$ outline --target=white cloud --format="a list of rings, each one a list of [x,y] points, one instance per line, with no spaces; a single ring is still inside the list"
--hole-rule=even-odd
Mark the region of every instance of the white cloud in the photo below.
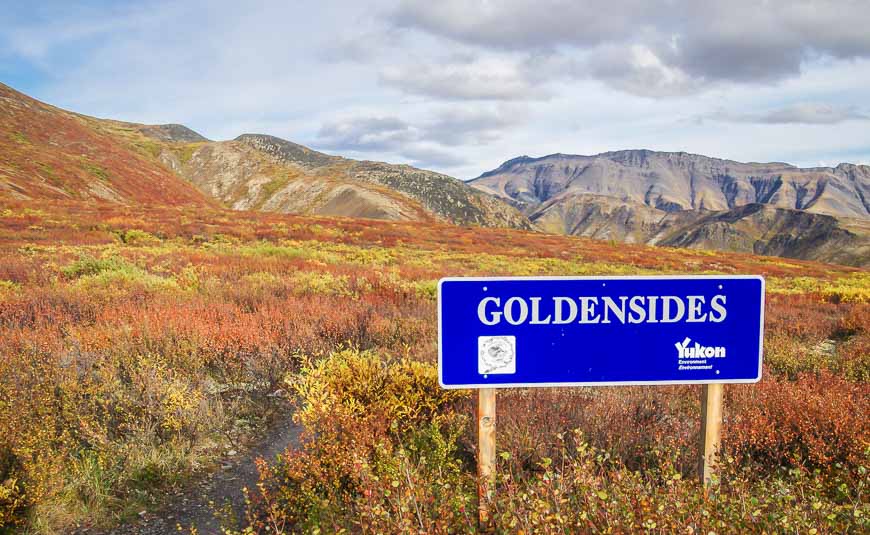
[[[410,164],[418,167],[427,168],[455,168],[469,163],[455,152],[446,150],[434,144],[422,143],[406,148],[403,152],[403,156],[408,159]]]
[[[345,120],[326,123],[318,132],[319,146],[329,149],[342,150],[348,150],[358,152],[382,150],[392,151],[400,148],[407,143],[417,141],[421,135],[417,130],[399,118],[391,117],[355,117]]]
[[[820,103],[798,103],[793,105],[757,113],[734,113],[722,111],[709,115],[710,119],[721,121],[754,123],[767,124],[796,124],[819,125],[830,125],[852,120],[870,120],[870,115],[862,112],[855,106],[837,106]]]
[[[345,116],[326,122],[318,133],[314,146],[319,149],[358,154],[375,151],[392,155],[396,158],[426,167],[455,167],[469,163],[460,154],[456,147],[471,145],[481,146],[497,141],[505,130],[519,121],[524,115],[524,109],[516,106],[480,106],[472,107],[467,105],[461,108],[440,106],[430,109],[427,115],[419,117],[413,124],[397,116],[373,116],[365,113]]]
[[[546,98],[548,92],[534,81],[521,64],[511,58],[497,57],[473,57],[463,56],[440,61],[413,61],[397,66],[390,65],[381,70],[380,77],[383,83],[409,93],[450,100],[532,100]]]
[[[576,75],[600,80],[615,88],[634,95],[654,97],[670,97],[694,93],[706,87],[703,82],[692,77],[679,67],[665,63],[655,51],[644,45],[635,45],[626,46],[604,45],[597,47],[590,52],[586,61],[578,67]]]
[[[403,0],[394,12],[392,20],[396,26],[440,36],[453,41],[490,49],[524,52],[531,50],[569,50],[581,53],[598,48],[605,50],[612,68],[593,60],[593,75],[618,89],[636,93],[648,86],[650,96],[685,94],[673,89],[683,86],[689,91],[699,85],[717,82],[768,83],[799,75],[806,62],[820,56],[842,59],[870,58],[870,10],[864,0],[735,0],[716,2],[700,2],[694,0],[510,0],[503,2],[456,0]],[[674,77],[687,79],[674,84]]]
[[[156,0],[142,4],[111,4],[81,8],[69,3],[13,3],[14,15],[0,22],[3,81],[56,105],[94,115],[149,123],[180,122],[213,139],[230,139],[244,132],[268,133],[317,148],[355,157],[413,163],[469,179],[519,154],[590,153],[627,148],[688,151],[740,160],[785,160],[797,164],[868,159],[866,91],[870,84],[870,11],[859,1],[691,2],[687,0],[467,1],[354,3],[306,0],[293,4],[272,0],[243,5],[229,0],[184,3]]]

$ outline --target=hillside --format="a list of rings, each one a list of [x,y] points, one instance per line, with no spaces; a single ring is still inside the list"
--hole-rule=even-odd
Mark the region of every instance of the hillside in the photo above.
[[[223,205],[233,209],[418,221],[442,221],[463,225],[532,228],[528,220],[512,207],[449,176],[404,165],[352,160],[324,154],[269,135],[244,134],[231,141],[213,142],[181,124],[146,125],[89,117],[46,105],[0,83],[0,196],[24,200],[61,199],[122,203]]]
[[[765,254],[862,266],[870,266],[870,167],[842,164],[834,168],[801,169],[782,163],[748,164],[682,153],[623,151],[590,156],[554,155],[541,158],[518,157],[466,184],[449,176],[404,165],[354,160],[327,154],[272,136],[246,133],[228,141],[212,141],[180,124],[146,125],[90,117],[55,108],[0,84],[0,198],[30,201],[67,200],[138,205],[193,205],[305,215],[356,217],[398,221],[445,222],[461,225],[531,229],[617,241]]]
[[[217,206],[215,202],[157,162],[145,151],[137,151],[116,133],[104,131],[98,120],[68,112],[42,103],[0,84],[0,198],[39,201],[49,199],[85,200],[129,204],[140,204]],[[112,122],[113,131],[136,137],[149,132],[176,131],[170,126],[147,126]]]
[[[256,134],[244,134],[231,141],[188,144],[182,148],[168,147],[160,153],[160,160],[201,189],[231,208],[300,214],[349,216],[391,220],[444,221],[462,225],[495,226],[530,229],[531,225],[516,209],[449,176],[408,166],[366,161],[358,161],[325,154],[276,137]]]
[[[726,211],[707,213],[702,212],[689,223],[682,226],[674,225],[673,229],[665,229],[647,243],[669,246],[708,249],[721,249],[775,256],[809,259],[865,267],[870,264],[870,220],[839,218],[797,210],[789,210],[758,204],[748,204]]]
[[[867,223],[870,217],[870,167],[842,164],[834,168],[802,169],[783,163],[748,164],[683,153],[663,153],[641,150],[612,152],[593,156],[580,156],[557,154],[540,158],[517,157],[469,182],[476,188],[499,197],[520,208],[541,230],[628,242],[761,253],[866,266],[870,263],[870,234]]]
[[[566,194],[538,206],[530,215],[530,219],[543,231],[621,242],[741,252],[823,261],[866,267],[870,261],[870,221],[856,218],[841,218],[797,210],[789,210],[756,203],[721,211],[684,210],[667,212],[639,203],[623,201],[608,196],[584,194]]]

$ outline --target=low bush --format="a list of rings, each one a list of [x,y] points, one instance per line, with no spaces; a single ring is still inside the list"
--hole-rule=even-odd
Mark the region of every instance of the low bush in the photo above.
[[[334,275],[329,272],[311,272],[306,271],[294,273],[289,280],[289,285],[294,293],[298,295],[309,294],[320,294],[324,295],[349,297],[355,295],[350,287],[349,278],[345,275]]]
[[[466,418],[451,411],[450,406],[465,394],[441,389],[433,366],[405,359],[391,360],[372,352],[345,349],[304,367],[300,373],[288,377],[288,382],[300,397],[300,408],[295,417],[304,425],[303,449],[288,451],[276,467],[262,466],[262,484],[254,502],[259,507],[249,516],[253,526],[283,525],[304,531],[317,529],[334,532],[344,529],[361,529],[372,532],[442,531],[456,525],[471,526],[472,516],[468,501],[476,482],[468,475],[467,456],[458,455],[459,435],[464,432]],[[431,486],[437,480],[437,490]]]
[[[103,258],[97,258],[90,255],[82,255],[80,258],[61,269],[61,273],[69,279],[74,279],[89,276],[94,276],[109,272],[131,272],[139,269],[120,257],[115,256]]]
[[[868,467],[868,446],[870,442],[870,422],[865,411],[870,405],[870,391],[862,384],[853,382],[827,371],[817,373],[802,373],[793,381],[771,376],[752,386],[729,386],[727,403],[729,418],[725,427],[727,451],[748,464],[755,464],[760,470],[781,466],[808,469],[828,469],[835,466],[848,467],[854,471],[861,466]]]
[[[61,269],[61,273],[68,278],[76,280],[76,285],[84,289],[105,293],[120,290],[131,288],[140,288],[150,291],[158,291],[176,289],[178,285],[175,279],[161,276],[151,273],[120,257],[114,256],[99,258],[86,255]]]
[[[563,433],[558,439],[565,445],[559,461],[544,458],[537,470],[517,473],[507,464],[501,467],[501,476],[492,505],[495,532],[552,533],[779,533],[860,532],[868,527],[867,516],[870,508],[861,498],[866,490],[866,481],[844,477],[834,472],[827,481],[821,474],[810,474],[797,470],[776,469],[768,477],[759,478],[754,469],[725,462],[719,480],[708,493],[695,478],[688,479],[666,462],[675,452],[657,451],[662,460],[656,470],[632,471],[605,451],[590,446],[578,430],[569,442]],[[830,488],[843,489],[831,494]]]
[[[122,243],[132,246],[140,246],[157,245],[162,241],[159,238],[146,231],[138,229],[131,229],[117,233]]]
[[[691,444],[669,441],[649,427],[673,412],[672,406],[653,413],[642,409],[659,403],[646,389],[608,397],[546,389],[539,394],[519,392],[521,399],[500,404],[498,481],[490,507],[494,532],[526,533],[653,532],[860,532],[867,528],[870,506],[866,501],[867,428],[861,407],[866,405],[866,391],[832,374],[818,379],[802,375],[794,386],[776,378],[729,394],[727,434],[718,477],[708,492],[686,468],[686,449],[693,458],[697,434]],[[309,365],[288,380],[300,395],[299,421],[306,427],[303,448],[287,451],[276,464],[260,463],[261,481],[252,494],[244,533],[300,532],[449,533],[477,531],[477,482],[474,473],[474,445],[459,438],[468,431],[467,402],[458,394],[437,389],[435,366],[380,357],[373,353],[346,350]],[[646,457],[639,461],[633,446],[597,447],[580,430],[553,432],[539,420],[522,425],[522,419],[545,411],[523,407],[533,399],[552,402],[553,414],[570,413],[568,423],[582,412],[598,414],[600,432],[646,438]],[[680,403],[685,391],[672,391],[673,403]],[[586,417],[587,427],[595,428],[595,417]],[[527,456],[516,463],[516,454]]]
[[[0,534],[4,527],[11,528],[20,526],[25,523],[28,501],[21,480],[22,476],[20,463],[10,448],[6,447],[0,450]]]
[[[288,383],[300,397],[300,407],[295,418],[309,430],[316,433],[323,431],[318,424],[325,415],[338,415],[348,421],[373,417],[386,420],[394,426],[407,427],[430,421],[442,409],[467,395],[459,391],[442,389],[438,383],[437,372],[431,365],[408,359],[391,360],[371,351],[360,351],[356,349],[345,349],[305,365],[299,373],[288,376]]]
[[[220,455],[287,410],[285,395],[300,396],[299,418],[306,429],[301,447],[282,455],[279,462],[261,462],[261,484],[250,490],[249,531],[466,532],[476,529],[475,441],[471,398],[438,388],[436,282],[442,276],[517,274],[761,273],[768,276],[764,378],[759,385],[726,387],[722,480],[705,494],[697,483],[698,387],[508,390],[499,392],[499,484],[493,505],[497,532],[626,532],[647,531],[866,532],[869,303],[864,302],[866,273],[835,266],[720,253],[608,245],[600,241],[485,229],[241,212],[50,202],[37,209],[9,200],[0,209],[0,297],[0,522],[7,531],[51,535],[80,526],[111,527],[154,507]]]

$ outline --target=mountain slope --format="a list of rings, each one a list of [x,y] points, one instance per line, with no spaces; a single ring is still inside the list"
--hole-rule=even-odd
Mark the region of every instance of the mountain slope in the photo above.
[[[331,215],[396,220],[430,220],[435,219],[419,203],[385,187],[368,187],[337,178],[348,164],[338,159],[327,168],[319,170],[301,160],[295,163],[275,158],[238,138],[232,141],[202,144],[190,148],[188,153],[165,150],[160,155],[161,160],[207,194],[221,201],[225,206],[237,210],[252,210],[317,215]]]
[[[90,117],[55,108],[0,84],[0,196],[24,200],[47,199],[176,205],[182,204],[223,205],[233,209],[419,221],[444,221],[461,225],[494,226],[531,229],[530,221],[516,209],[449,176],[404,165],[351,160],[321,153],[272,136],[245,134],[231,141],[213,142],[181,124],[145,125]]]
[[[870,265],[870,167],[842,164],[834,168],[802,169],[783,163],[747,164],[683,153],[660,153],[649,151],[620,151],[591,156],[552,155],[541,158],[518,157],[470,182],[475,187],[499,197],[523,210],[537,227],[544,231],[626,242],[737,251],[834,262],[864,266]]]
[[[834,168],[801,169],[784,163],[743,163],[684,153],[671,153],[642,150],[627,150],[588,156],[556,154],[540,158],[518,157],[470,182],[476,187],[524,206],[545,202],[565,192],[605,195],[625,201],[633,201],[666,211],[694,209],[705,210],[725,210],[751,203],[758,203],[836,216],[870,218],[870,167],[842,164]]]
[[[132,204],[193,205],[214,206],[214,202],[142,151],[133,150],[127,142],[99,127],[99,120],[71,113],[40,102],[0,84],[0,197],[28,200],[54,199],[59,200],[96,200]],[[114,128],[126,128],[131,136],[141,136],[140,130],[160,131],[166,127],[116,123]]]
[[[784,209],[756,203],[722,211],[688,210],[668,212],[630,201],[620,201],[612,197],[586,194],[564,194],[538,207],[529,217],[543,231],[613,241],[701,249],[714,249],[833,262],[850,265],[870,266],[870,220],[839,218],[805,211]]]
[[[440,220],[462,225],[491,226],[531,229],[529,221],[516,209],[449,176],[408,166],[368,161],[358,161],[325,154],[276,137],[256,134],[244,134],[231,141],[189,144],[180,150],[168,148],[160,153],[160,160],[207,193],[234,209],[249,209],[300,214],[334,215],[396,220]]]
[[[826,215],[797,210],[782,209],[760,204],[749,204],[727,211],[707,213],[700,212],[697,218],[681,226],[677,222],[646,243],[698,249],[717,249],[812,260],[820,260],[843,264],[870,267],[870,221],[854,219],[840,219]]]

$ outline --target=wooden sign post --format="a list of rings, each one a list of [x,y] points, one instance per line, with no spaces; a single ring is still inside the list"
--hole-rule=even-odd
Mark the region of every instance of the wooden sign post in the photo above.
[[[496,480],[496,388],[695,384],[702,386],[701,411],[701,437],[698,456],[702,483],[706,488],[716,477],[721,428],[723,383],[755,383],[761,379],[765,284],[763,277],[747,275],[562,277],[450,277],[438,282],[438,383],[445,389],[479,389],[477,415],[478,434],[479,524],[484,531],[496,524],[493,502]]]
[[[701,403],[701,437],[700,450],[701,456],[699,470],[701,481],[705,487],[709,485],[716,470],[717,457],[719,453],[721,437],[721,430],[723,407],[723,392],[724,384],[706,384],[702,386]]]
[[[496,466],[496,390],[491,388],[483,388],[479,390],[478,403],[478,491],[479,527],[483,532],[489,528],[491,521],[491,517],[488,505],[495,487]]]

